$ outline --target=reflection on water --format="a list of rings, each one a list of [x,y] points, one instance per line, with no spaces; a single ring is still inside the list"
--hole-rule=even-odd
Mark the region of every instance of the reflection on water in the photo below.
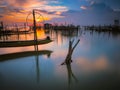
[[[1,35],[0,33],[0,41],[5,41],[9,40],[7,41],[18,40],[33,40],[34,39],[34,35],[33,31],[30,31],[28,32],[27,33],[25,32],[18,34],[20,33],[16,34],[18,33],[15,34],[7,34],[9,35],[5,34],[7,35]],[[37,29],[37,35],[38,39],[42,39],[47,37],[46,36],[44,30],[45,29]]]
[[[85,30],[79,30],[75,32],[70,33],[70,32],[59,30],[54,31],[54,30],[42,30],[38,32],[38,38],[43,38],[47,36],[50,36],[54,41],[51,43],[44,45],[32,46],[28,47],[10,48],[0,48],[0,90],[41,90],[39,89],[46,90],[99,90],[107,90],[109,89],[116,90],[116,88],[120,88],[119,86],[120,80],[120,54],[119,56],[120,50],[120,35],[118,34],[113,33],[109,32],[100,32]],[[67,55],[69,43],[70,38],[71,40],[74,39],[76,43],[79,38],[80,42],[77,46],[72,56],[72,58],[73,62],[70,64],[61,66],[60,64],[64,61]],[[27,35],[27,39],[33,39],[34,35],[32,33],[28,34],[25,35]],[[18,36],[12,35],[7,37],[10,40],[12,40]],[[25,36],[19,35],[19,38],[25,40]],[[1,39],[3,38],[1,35]]]
[[[39,50],[38,52],[38,49],[34,51],[27,51],[14,53],[4,54],[0,55],[1,59],[0,57],[0,62],[8,60],[13,60],[18,58],[22,58],[32,56],[45,55],[45,54],[49,57],[51,56],[49,55],[53,52],[49,50]]]
[[[71,68],[71,64],[67,64],[69,65],[66,65],[68,73],[68,84],[70,89],[70,85],[72,82],[72,78],[76,81],[74,82],[78,82],[77,78],[76,77],[73,73]]]

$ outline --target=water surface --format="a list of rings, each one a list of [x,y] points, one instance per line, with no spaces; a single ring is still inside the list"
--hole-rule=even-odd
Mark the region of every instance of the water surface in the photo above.
[[[46,36],[50,36],[54,41],[51,43],[44,45],[38,45],[40,53],[33,53],[29,55],[26,55],[28,54],[22,56],[22,54],[18,56],[15,53],[26,52],[34,52],[34,46],[27,47],[7,48],[0,48],[0,55],[14,53],[12,57],[8,58],[3,61],[3,57],[1,56],[0,57],[0,90],[41,90],[39,89],[46,90],[106,90],[110,89],[114,90],[119,87],[120,79],[120,35],[115,33],[107,32],[100,32],[80,30],[76,33],[76,32],[71,35],[69,35],[69,33],[62,31],[52,31],[54,30],[44,32],[44,30],[39,30],[37,34],[39,39],[45,38]],[[73,62],[69,65],[61,65],[61,64],[65,59],[68,51],[69,41],[69,40],[73,40],[74,38],[74,42],[75,44],[78,39],[80,39],[80,41],[73,53],[72,58]],[[22,40],[26,39],[28,40],[33,39],[34,34],[27,34],[27,36],[23,35],[20,35],[18,39],[18,37],[14,35],[10,36],[7,37],[8,40],[18,40],[16,39]],[[1,40],[3,40],[3,37],[1,37]],[[47,49],[47,52],[43,52],[46,51]]]

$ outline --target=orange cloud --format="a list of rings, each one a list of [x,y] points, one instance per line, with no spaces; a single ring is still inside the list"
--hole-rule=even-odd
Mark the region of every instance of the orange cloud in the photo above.
[[[61,12],[58,11],[54,14],[61,15]]]
[[[10,21],[14,21],[12,20],[19,22],[25,22],[26,16],[27,18],[28,13],[34,9],[39,9],[39,12],[44,16],[45,20],[51,20],[53,18],[59,18],[63,17],[61,15],[61,13],[67,11],[68,9],[67,7],[63,6],[54,6],[49,4],[52,3],[58,3],[58,1],[56,2],[53,0],[8,0],[4,1],[1,1],[0,4],[0,15],[5,17],[3,19],[1,16],[2,20],[6,21],[6,20]],[[14,16],[15,19],[11,18]]]

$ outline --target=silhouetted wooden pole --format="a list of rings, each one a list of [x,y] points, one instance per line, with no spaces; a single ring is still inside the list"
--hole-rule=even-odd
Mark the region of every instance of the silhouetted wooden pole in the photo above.
[[[3,30],[3,26],[4,28],[3,23],[1,20],[0,24],[1,22],[1,26],[0,29]]]
[[[25,34],[25,38],[27,41],[26,29],[26,23],[24,23]]]
[[[36,23],[35,12],[33,8],[33,23],[34,35],[34,40],[38,41],[37,40],[37,36],[36,31]]]
[[[34,35],[34,39],[36,43],[36,45],[37,45],[37,38],[36,27],[36,23],[35,12],[33,8],[33,23],[34,27],[33,25]],[[38,50],[38,46],[36,46],[35,47],[35,49]]]

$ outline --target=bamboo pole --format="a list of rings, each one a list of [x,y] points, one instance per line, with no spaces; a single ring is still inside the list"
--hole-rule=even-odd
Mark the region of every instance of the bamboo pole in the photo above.
[[[33,23],[34,35],[34,40],[38,41],[37,40],[37,36],[36,31],[36,23],[35,12],[33,8]]]
[[[33,8],[33,23],[34,27],[33,25],[34,35],[34,41],[35,41],[37,46],[35,46],[35,50],[38,50],[37,39],[36,26],[36,21],[35,14],[35,10]]]

